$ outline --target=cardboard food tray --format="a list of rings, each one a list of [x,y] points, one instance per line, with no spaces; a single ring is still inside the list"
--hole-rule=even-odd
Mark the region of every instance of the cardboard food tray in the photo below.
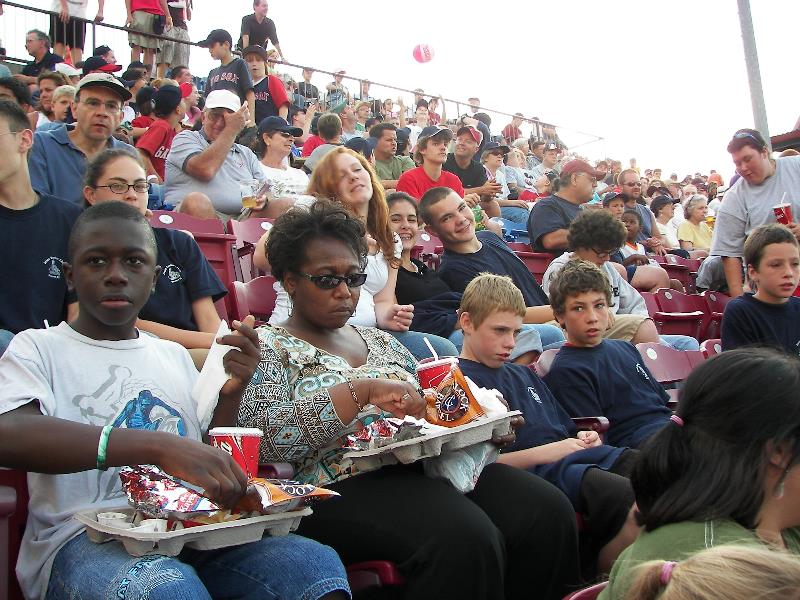
[[[301,510],[247,518],[229,522],[197,526],[165,533],[147,532],[138,532],[101,524],[97,520],[97,513],[111,511],[124,513],[132,517],[136,510],[127,506],[123,508],[104,508],[100,510],[94,509],[79,512],[73,517],[85,525],[88,536],[92,542],[103,543],[113,540],[120,541],[131,556],[141,556],[149,554],[160,554],[168,556],[176,556],[183,550],[184,546],[199,550],[209,550],[245,544],[260,540],[264,535],[283,536],[296,529],[303,517],[312,514],[312,510],[307,507]]]
[[[375,449],[351,451],[344,454],[344,458],[350,459],[359,471],[368,471],[377,469],[383,466],[399,463],[408,464],[427,458],[438,456],[445,452],[457,450],[490,440],[496,435],[507,435],[510,430],[510,422],[513,417],[521,415],[521,411],[511,411],[502,415],[479,419],[465,425],[395,443]]]

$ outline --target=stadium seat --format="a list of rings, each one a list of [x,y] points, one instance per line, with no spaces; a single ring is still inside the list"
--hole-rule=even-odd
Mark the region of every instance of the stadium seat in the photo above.
[[[215,219],[200,219],[181,213],[166,211],[154,211],[149,220],[152,227],[176,229],[191,233],[206,258],[225,286],[236,279],[236,271],[233,260],[235,236],[226,233],[222,221]],[[227,296],[221,301],[223,305],[216,303],[217,310],[222,319],[227,319],[231,309],[229,298]]]
[[[662,310],[656,297],[653,293],[647,292],[639,292],[644,300],[649,313],[655,324],[659,334],[670,335],[684,335],[693,337],[699,341],[700,331],[702,327],[704,314],[700,311],[686,312],[666,312]]]
[[[426,231],[420,231],[417,238],[418,245],[422,248],[417,258],[433,270],[437,269],[441,261],[441,255],[443,251],[443,246],[441,240],[434,235]]]
[[[255,245],[258,241],[273,225],[275,219],[257,218],[251,218],[243,221],[232,219],[227,224],[228,233],[235,236],[235,250],[238,258],[237,271],[237,279],[241,281],[247,281],[265,273],[260,272],[254,267],[252,258],[255,250]]]
[[[712,320],[712,315],[705,298],[702,296],[694,294],[684,294],[674,290],[661,288],[655,294],[656,300],[661,310],[667,312],[687,313],[698,312],[702,313],[700,329],[697,336],[693,336],[700,341],[708,338],[707,331]]]
[[[520,251],[515,251],[515,254],[521,259],[528,269],[534,276],[537,282],[541,285],[544,273],[549,265],[553,260],[553,255],[549,253],[544,253]]]
[[[700,346],[700,350],[707,359],[718,354],[722,353],[721,343],[721,339],[709,339],[702,342]]]
[[[707,291],[700,294],[705,300],[710,312],[710,317],[705,334],[706,339],[720,338],[721,324],[723,314],[726,306],[731,299],[730,297],[719,292],[711,291]]]
[[[517,252],[534,252],[530,244],[521,242],[508,242],[507,244],[512,251]]]
[[[602,590],[606,588],[608,582],[602,582],[572,593],[566,596],[565,596],[563,600],[594,600],[598,598]]]
[[[636,346],[647,367],[660,384],[667,385],[679,383],[686,379],[693,369],[705,359],[704,355],[699,351],[680,351],[659,343],[641,343]],[[674,410],[678,399],[678,389],[666,389],[670,399],[668,406]]]
[[[15,567],[20,545],[27,519],[28,494],[27,483],[27,474],[23,471],[0,468],[0,598],[11,600],[24,600],[15,575]]]
[[[687,259],[671,254],[667,254],[664,256],[655,255],[655,259],[661,267],[665,269],[671,279],[675,279],[683,285],[687,293],[696,293],[696,279],[700,261]]]
[[[274,289],[276,279],[270,275],[265,275],[254,278],[247,282],[233,281],[228,284],[230,303],[230,314],[232,319],[242,320],[250,313],[256,318],[256,325],[266,323],[274,310],[277,294]]]

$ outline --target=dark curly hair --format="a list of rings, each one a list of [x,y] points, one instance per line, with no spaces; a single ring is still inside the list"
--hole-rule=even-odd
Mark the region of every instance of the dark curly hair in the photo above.
[[[584,260],[575,258],[568,261],[558,272],[550,284],[550,304],[555,315],[563,315],[566,311],[566,304],[569,297],[588,292],[599,292],[605,294],[609,307],[612,301],[612,293],[608,277],[596,265]]]
[[[605,210],[585,210],[570,224],[568,237],[570,249],[585,248],[594,248],[605,251],[606,250],[617,249],[624,245],[626,238],[626,230],[623,224]]]
[[[365,239],[366,232],[363,223],[358,219],[351,216],[341,204],[318,198],[308,210],[293,208],[279,217],[270,231],[266,246],[266,253],[273,276],[282,282],[287,272],[298,272],[306,259],[305,250],[308,244],[314,239],[325,238],[335,239],[344,243],[357,255],[361,269],[365,268],[368,249]]]

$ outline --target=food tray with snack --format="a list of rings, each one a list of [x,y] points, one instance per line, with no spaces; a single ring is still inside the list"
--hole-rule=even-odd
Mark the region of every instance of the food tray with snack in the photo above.
[[[408,464],[427,458],[438,456],[444,453],[457,450],[490,440],[494,437],[508,434],[511,428],[510,423],[513,418],[521,414],[518,410],[494,416],[484,416],[465,424],[372,449],[351,451],[344,454],[344,458],[350,459],[359,471],[368,471],[377,469],[383,466],[399,463]]]
[[[312,509],[307,507],[300,510],[243,518],[237,520],[180,528],[173,531],[155,531],[137,530],[141,525],[142,515],[136,509],[126,506],[118,508],[93,509],[75,513],[74,518],[86,526],[87,535],[92,542],[103,543],[113,540],[121,542],[128,553],[133,556],[141,556],[151,554],[160,554],[168,556],[177,556],[185,547],[201,550],[209,550],[245,544],[260,540],[265,535],[282,536],[297,529],[302,518],[312,514]],[[120,515],[120,522],[100,522],[97,516],[111,511]],[[151,519],[151,521],[163,521],[165,526],[168,521],[160,519]]]

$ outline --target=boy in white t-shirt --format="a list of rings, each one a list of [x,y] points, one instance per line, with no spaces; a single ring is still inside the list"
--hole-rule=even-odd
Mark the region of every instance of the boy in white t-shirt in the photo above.
[[[198,374],[187,351],[175,343],[140,334],[133,324],[158,279],[155,239],[148,223],[136,208],[121,202],[108,202],[87,209],[77,220],[69,240],[65,277],[78,298],[79,314],[75,320],[46,330],[27,330],[17,335],[0,361],[0,466],[28,470],[29,517],[18,560],[17,575],[27,598],[185,597],[208,598],[224,594],[242,598],[260,592],[262,596],[346,598],[348,589],[343,567],[331,549],[297,536],[271,538],[223,550],[205,552],[186,550],[176,559],[163,556],[131,557],[119,543],[93,544],[72,515],[86,509],[108,509],[126,505],[117,467],[149,463],[204,490],[208,498],[231,507],[245,491],[246,475],[228,454],[201,442],[203,431],[190,392]],[[259,359],[258,337],[247,324],[233,323],[237,332],[219,340],[238,349],[229,351],[222,362],[232,377],[223,387],[210,426],[235,425],[242,392],[253,375]],[[251,575],[242,578],[242,568]]]

